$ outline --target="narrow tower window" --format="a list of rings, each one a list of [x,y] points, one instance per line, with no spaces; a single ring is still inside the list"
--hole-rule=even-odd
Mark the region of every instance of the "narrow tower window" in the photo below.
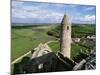
[[[69,30],[69,26],[67,26],[67,30]]]

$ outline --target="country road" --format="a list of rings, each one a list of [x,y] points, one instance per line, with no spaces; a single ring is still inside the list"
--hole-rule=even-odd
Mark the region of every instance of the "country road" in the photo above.
[[[28,52],[14,60],[14,61],[11,62],[11,66],[12,65],[24,57],[31,53],[31,51]],[[49,41],[44,44],[48,44],[52,42],[58,42],[56,41]]]

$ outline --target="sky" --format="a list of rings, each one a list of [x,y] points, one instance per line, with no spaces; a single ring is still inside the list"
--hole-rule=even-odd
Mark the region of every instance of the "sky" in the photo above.
[[[87,24],[95,24],[96,13],[95,10],[96,12],[96,7],[95,6],[87,5],[83,5],[63,4],[47,3],[35,2],[31,1],[33,2],[29,1],[12,1],[12,11],[11,9],[12,15],[12,23],[60,23],[65,13],[69,16],[69,18],[72,23]]]

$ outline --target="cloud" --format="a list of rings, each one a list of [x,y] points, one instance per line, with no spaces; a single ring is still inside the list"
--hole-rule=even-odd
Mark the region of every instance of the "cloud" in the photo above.
[[[17,8],[22,6],[24,3],[23,1],[15,1],[13,0],[12,3],[12,7],[13,7]]]
[[[74,8],[75,8],[79,5],[72,4],[74,5],[67,5],[67,7]]]
[[[61,13],[53,12],[55,11],[46,10],[42,9],[41,11],[39,8],[37,8],[32,10],[28,9],[22,9],[16,10],[18,9],[13,9],[12,12],[13,17],[22,18],[40,18],[53,17],[61,17],[63,15]],[[21,17],[21,15],[22,15],[22,16]],[[25,17],[22,17],[23,16]]]
[[[83,15],[85,16],[75,17],[74,16],[73,21],[79,23],[83,23],[94,24],[95,22],[95,18],[96,20],[95,15]]]
[[[12,7],[15,7],[13,8],[12,9],[12,17],[15,18],[19,19],[17,18],[25,20],[26,19],[31,19],[29,18],[34,19],[36,19],[40,21],[41,19],[41,21],[46,20],[48,20],[54,22],[58,22],[61,18],[63,15],[64,14],[54,11],[50,10],[52,9],[42,8],[44,7],[43,3],[42,5],[34,6],[34,4],[32,5],[25,5],[25,7],[23,2],[19,3],[21,2],[17,2],[16,4],[15,0],[12,4]],[[18,7],[16,6],[21,5]],[[48,6],[48,5],[49,4],[45,5]],[[15,4],[17,5],[14,5]]]
[[[84,10],[89,11],[95,9],[95,7],[88,7]]]
[[[95,15],[86,15],[85,17],[84,15],[84,20],[88,21],[92,21],[95,20]]]
[[[85,9],[80,9],[80,8],[80,4],[79,6],[77,5],[71,5],[59,4],[47,3],[43,4],[45,3],[28,2],[12,1],[12,18],[16,21],[18,22],[20,19],[20,23],[22,20],[22,22],[26,21],[39,22],[47,22],[51,23],[49,22],[55,22],[53,23],[58,22],[60,23],[63,16],[66,10],[68,12],[66,12],[71,18],[73,23],[74,22],[79,22],[90,23],[94,23],[95,21],[95,14],[92,13],[92,15],[90,14],[92,11],[91,12],[89,11],[93,9],[96,7],[88,7],[84,10],[88,10],[88,12],[84,11],[81,11]],[[81,7],[85,7],[83,6],[81,6]]]

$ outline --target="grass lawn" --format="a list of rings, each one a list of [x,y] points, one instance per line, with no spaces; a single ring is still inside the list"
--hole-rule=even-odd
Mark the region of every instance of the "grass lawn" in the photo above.
[[[78,25],[74,25],[76,26],[72,26],[72,37],[82,37],[88,35],[95,35],[96,28],[95,25],[91,26],[92,25],[84,25],[82,26]]]
[[[12,61],[17,58],[26,53],[32,49],[36,47],[38,47],[36,46],[40,43],[44,43],[49,41],[50,40],[56,40],[56,37],[47,35],[47,31],[54,29],[56,26],[52,26],[48,25],[49,26],[44,26],[38,25],[40,26],[35,26],[27,27],[23,26],[25,27],[12,27],[11,37],[12,35],[11,43],[12,41],[11,51],[12,59],[11,59]],[[75,26],[77,25],[73,26],[72,27],[72,36],[75,32],[75,35],[80,35],[81,32],[81,36],[82,35],[86,33],[91,33],[95,32],[95,26],[89,26],[91,25],[85,26],[87,25],[83,26],[85,25],[81,26]],[[85,48],[81,46],[74,44],[72,44],[72,49],[71,47],[72,51],[72,57],[78,54],[78,50],[79,52],[82,47],[83,52]],[[56,53],[60,48],[59,42],[53,42],[49,44],[49,45],[54,52]]]
[[[56,38],[52,36],[48,36],[46,33],[46,31],[50,29],[52,27],[50,26],[38,26],[40,27],[36,26],[31,27],[19,28],[12,28],[11,35],[11,58],[12,56],[11,61],[12,61],[24,54],[31,50],[32,49],[38,46],[39,43],[44,43],[49,41],[50,40],[55,40]]]
[[[49,46],[53,51],[53,52],[57,53],[58,50],[59,52],[60,48],[60,43],[58,42],[52,42],[48,44]]]
[[[84,53],[88,53],[88,48],[81,46],[78,44],[72,44],[71,47],[71,56],[72,60],[74,56],[75,57],[80,54],[80,50],[81,51]]]
[[[71,44],[71,56],[72,60],[74,56],[75,58],[78,54],[79,55],[81,49],[83,51],[81,52],[88,53],[88,49],[84,47],[77,44]],[[52,42],[49,44],[50,48],[54,51],[53,52],[57,53],[58,50],[59,52],[60,48],[60,43],[58,42]]]

